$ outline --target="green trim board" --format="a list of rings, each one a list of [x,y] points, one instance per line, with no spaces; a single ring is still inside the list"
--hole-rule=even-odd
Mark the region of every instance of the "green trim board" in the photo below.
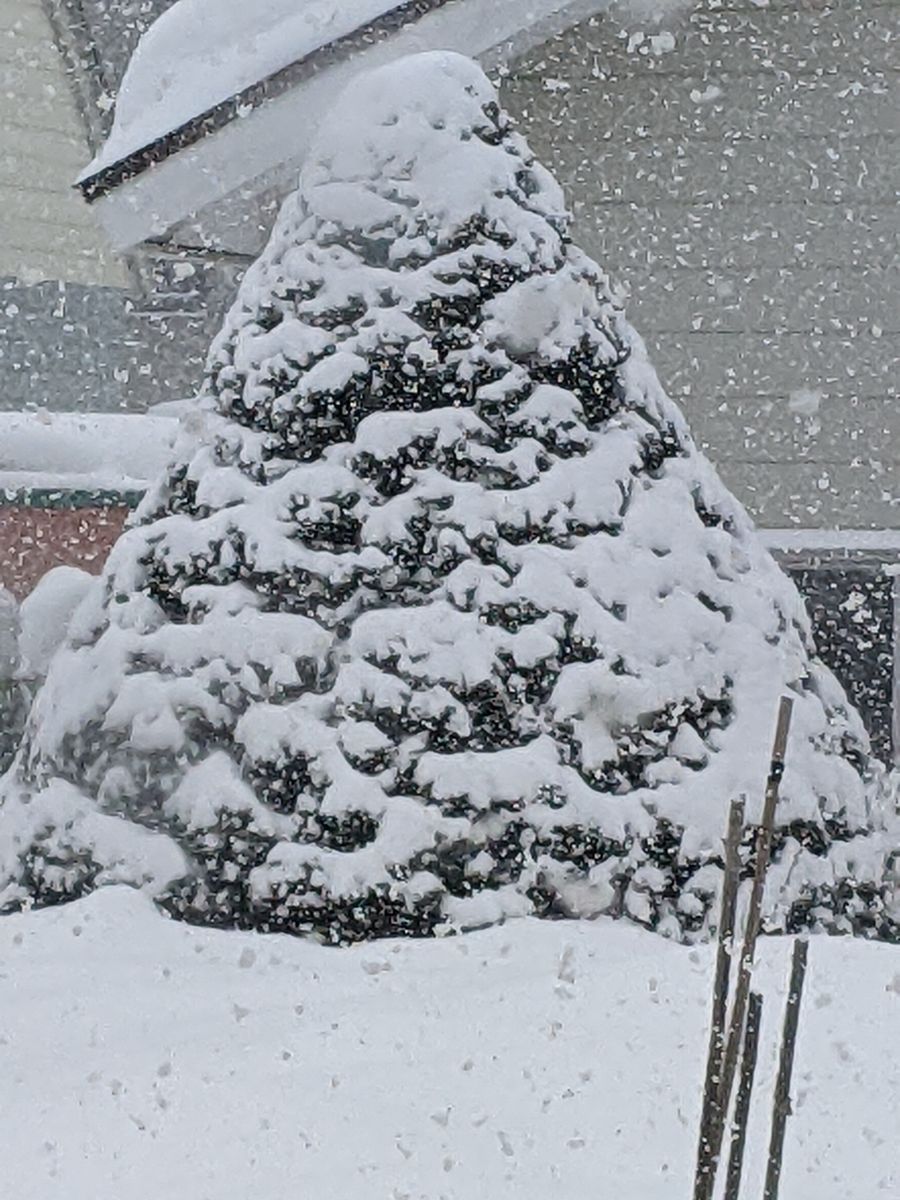
[[[143,490],[123,490],[71,488],[50,488],[41,486],[9,489],[0,488],[0,508],[28,508],[44,510],[68,510],[110,508],[136,508],[143,497]]]

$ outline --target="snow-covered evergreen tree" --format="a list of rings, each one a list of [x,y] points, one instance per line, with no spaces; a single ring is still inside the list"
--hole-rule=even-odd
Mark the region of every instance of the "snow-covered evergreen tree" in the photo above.
[[[884,881],[886,837],[864,731],[834,679],[813,657],[801,598],[755,539],[749,520],[701,455],[659,384],[602,271],[570,242],[561,191],[511,126],[481,69],[458,56],[428,54],[384,68],[355,82],[335,110],[210,353],[200,427],[115,548],[102,583],[82,605],[32,712],[24,747],[5,785],[0,878],[5,903],[60,900],[110,879],[152,882],[169,911],[195,921],[314,933],[332,941],[478,925],[511,914],[620,914],[679,937],[704,934],[714,902],[727,803],[742,791],[757,816],[778,696],[787,688],[796,702],[769,898],[768,925],[892,931]]]

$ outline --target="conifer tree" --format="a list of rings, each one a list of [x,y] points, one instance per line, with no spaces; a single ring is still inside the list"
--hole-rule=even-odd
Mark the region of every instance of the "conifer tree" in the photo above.
[[[768,927],[851,929],[891,936],[884,813],[863,727],[833,677],[815,658],[802,603],[706,460],[659,384],[602,271],[570,241],[562,193],[513,128],[480,68],[459,56],[428,53],[361,77],[334,109],[211,351],[196,427],[117,545],[101,582],[80,609],[32,712],[22,751],[5,783],[0,881],[4,903],[56,902],[113,879],[150,884],[167,910],[192,921],[311,933],[332,942],[471,927],[511,915],[619,914],[676,937],[704,936],[714,908],[727,804],[741,792],[757,816],[777,700],[788,689],[796,703],[767,907]]]

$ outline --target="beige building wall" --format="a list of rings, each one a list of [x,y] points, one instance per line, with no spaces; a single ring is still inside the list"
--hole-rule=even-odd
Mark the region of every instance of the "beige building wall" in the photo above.
[[[14,279],[26,285],[49,279],[89,285],[127,286],[125,267],[105,251],[90,210],[71,184],[90,157],[62,59],[55,46],[51,26],[40,0],[0,0],[0,276]]]
[[[770,0],[765,7],[746,0],[672,6],[660,26],[636,2],[584,23],[528,55],[505,82],[504,97],[535,149],[565,187],[575,214],[575,236],[630,292],[629,315],[647,341],[663,382],[681,404],[698,439],[762,525],[771,527],[900,528],[900,268],[897,201],[900,182],[900,5],[894,0]]]

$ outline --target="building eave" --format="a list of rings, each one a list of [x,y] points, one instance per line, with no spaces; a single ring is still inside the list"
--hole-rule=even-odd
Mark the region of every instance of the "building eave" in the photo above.
[[[411,0],[357,30],[287,66],[118,161],[83,176],[76,185],[96,209],[112,245],[121,250],[162,235],[180,220],[266,173],[301,161],[320,117],[354,73],[416,51],[443,49],[466,53],[491,68],[509,62],[525,50],[608,6],[611,0],[531,0],[526,9],[521,0]]]
[[[376,41],[388,38],[403,28],[457,0],[408,0],[373,20],[315,50],[196,115],[180,126],[112,163],[82,176],[76,183],[89,203],[169,157],[186,149],[235,120],[245,116],[266,102],[303,83],[320,71],[359,52]]]

